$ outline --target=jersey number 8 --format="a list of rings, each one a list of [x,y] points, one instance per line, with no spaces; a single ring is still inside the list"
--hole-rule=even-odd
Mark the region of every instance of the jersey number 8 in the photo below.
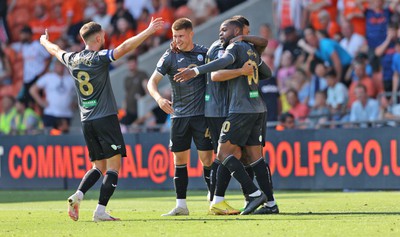
[[[79,89],[82,95],[86,96],[90,96],[93,92],[93,86],[89,81],[90,77],[88,73],[84,71],[79,71],[77,75],[77,78],[79,82]]]

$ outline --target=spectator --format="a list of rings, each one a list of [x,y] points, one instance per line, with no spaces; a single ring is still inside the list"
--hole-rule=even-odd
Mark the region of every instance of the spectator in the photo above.
[[[132,37],[136,34],[135,33],[130,25],[128,20],[122,17],[117,20],[117,26],[114,30],[112,34],[110,36],[110,43],[109,48],[112,49],[113,49],[124,42],[125,39]]]
[[[16,115],[12,120],[10,124],[11,124],[11,134],[13,135],[17,135],[34,134],[38,132],[38,130],[43,128],[40,117],[34,112],[34,110],[26,106],[27,102],[20,98],[18,98],[16,104]]]
[[[366,74],[365,70],[365,66],[364,62],[360,61],[356,61],[353,63],[354,67],[354,74],[358,79],[358,81],[353,81],[350,86],[349,89],[349,107],[351,106],[356,99],[355,93],[355,89],[357,85],[362,84],[366,89],[366,90],[368,97],[375,98],[377,97],[378,93],[382,92],[377,90],[373,80]]]
[[[139,33],[145,29],[147,28],[147,23],[144,27],[143,30],[137,30],[137,22],[132,15],[124,6],[124,0],[116,0],[116,11],[114,15],[111,18],[110,23],[111,21],[112,28],[109,33],[110,34],[117,26],[117,22],[119,18],[125,18],[128,22],[129,24],[135,32]]]
[[[284,51],[282,55],[282,58],[280,66],[278,70],[277,71],[277,80],[279,88],[280,88],[279,91],[284,92],[288,89],[287,86],[288,85],[287,81],[291,79],[292,75],[296,72],[296,68],[293,64],[293,59],[292,54],[288,51]]]
[[[8,56],[3,50],[4,45],[1,42],[0,45],[0,87],[6,85],[11,85],[12,83],[12,71],[10,61]]]
[[[0,114],[0,134],[4,134],[7,135],[11,133],[11,122],[14,118],[16,115],[16,109],[14,106],[15,102],[15,98],[10,95],[4,95],[2,99],[2,111]]]
[[[387,30],[393,10],[395,9],[397,4],[397,0],[392,2],[388,8],[384,8],[384,0],[370,0],[367,9],[361,4],[366,0],[357,0],[357,4],[359,8],[363,11],[366,21],[366,37],[369,49],[373,50],[384,42],[387,35]]]
[[[286,97],[288,102],[291,107],[289,111],[289,113],[293,114],[296,120],[296,122],[303,122],[306,118],[309,112],[307,105],[300,103],[296,90],[292,89],[289,89],[286,93]]]
[[[175,8],[173,9],[178,9],[178,8],[187,4],[188,0],[170,0],[171,7]]]
[[[329,13],[325,10],[321,10],[318,14],[319,25],[320,23],[322,28],[322,29],[327,31],[330,38],[336,41],[339,41],[341,37],[340,32],[340,28],[338,24],[336,22],[334,18],[333,21],[330,17]]]
[[[397,38],[397,39],[395,48],[396,52],[393,56],[392,64],[393,76],[393,80],[392,101],[394,101],[395,95],[395,93],[397,93],[399,89],[400,70],[400,37]]]
[[[0,42],[3,43],[8,43],[10,40],[10,35],[7,20],[8,6],[7,2],[9,1],[0,1]]]
[[[301,56],[303,51],[302,50],[298,45],[298,40],[299,38],[297,34],[296,29],[292,26],[290,26],[283,29],[283,40],[278,46],[274,53],[274,68],[278,68],[281,61],[281,57],[283,52],[285,51],[289,51],[291,53],[296,66],[299,64],[302,59],[300,56]]]
[[[344,84],[348,85],[351,83],[348,81],[344,81],[345,75],[346,72],[351,63],[352,58],[337,42],[327,38],[322,34],[324,33],[319,31],[318,38],[315,31],[311,28],[307,28],[304,32],[305,40],[299,40],[298,44],[302,48],[309,54],[313,54],[317,57],[323,60],[325,64],[326,64],[333,68],[336,72],[339,80],[341,80]]]
[[[304,29],[305,25],[304,17],[302,17],[302,5],[301,1],[295,0],[273,0],[273,15],[274,25],[278,27],[281,31],[288,27],[292,27],[299,31]]]
[[[373,121],[378,119],[379,115],[379,105],[377,101],[377,100],[368,97],[366,88],[363,84],[358,84],[355,89],[355,93],[357,100],[351,105],[350,120],[352,122],[360,122]],[[367,127],[367,123],[362,123],[358,125],[361,127]]]
[[[340,17],[341,21],[340,22],[346,21],[350,23],[354,28],[354,32],[362,36],[365,36],[366,32],[366,23],[365,18],[363,12],[359,7],[357,4],[357,0],[339,0],[337,5],[338,9],[340,12]],[[368,2],[364,2],[363,5],[365,8]]]
[[[318,18],[318,15],[321,10],[325,10],[329,13],[330,17],[330,19],[335,20],[337,19],[337,0],[308,0],[306,4],[305,5],[305,9],[309,14],[309,23],[310,21],[312,27],[317,30],[321,30],[324,29],[321,23]]]
[[[326,122],[329,120],[330,112],[328,105],[326,103],[327,96],[325,92],[323,91],[317,91],[315,95],[315,101],[314,105],[311,109],[307,120],[309,129],[310,128],[320,128],[321,124]]]
[[[259,83],[259,89],[261,93],[263,99],[267,107],[267,122],[274,121],[272,122],[278,121],[278,116],[280,113],[281,107],[279,90],[277,85],[277,81],[275,77],[271,77],[271,78],[264,80],[260,80]]]
[[[295,120],[294,116],[290,113],[288,112],[284,112],[286,113],[282,113],[279,118],[279,123],[276,127],[277,132],[278,131],[281,131],[289,129],[294,129],[295,127]]]
[[[125,90],[125,99],[123,104],[123,108],[124,108],[126,112],[126,116],[123,117],[120,122],[125,126],[129,125],[138,118],[137,109],[137,104],[139,99],[146,95],[147,87],[148,75],[144,72],[138,69],[137,56],[135,55],[130,55],[127,60],[127,63],[129,71],[129,76],[125,78],[124,84]]]
[[[33,103],[33,99],[29,92],[30,87],[36,82],[38,78],[45,74],[49,66],[50,62],[50,56],[46,50],[40,45],[39,41],[33,41],[32,36],[32,29],[28,26],[26,26],[21,29],[20,36],[20,42],[13,43],[11,46],[15,52],[22,54],[23,62],[23,86],[18,96],[18,97],[22,99],[29,104]]]
[[[98,23],[99,23],[106,32],[111,32],[110,28],[111,26],[111,17],[107,12],[107,4],[103,1],[105,0],[98,0],[96,5],[96,13],[93,17],[92,20]]]
[[[126,9],[131,13],[134,18],[134,19],[138,19],[141,14],[143,9],[147,9],[151,15],[154,11],[152,4],[152,1],[146,0],[125,0],[124,3],[125,9]]]
[[[45,30],[45,29],[49,28],[50,24],[50,18],[47,10],[45,5],[44,4],[39,2],[38,4],[35,4],[34,9],[34,17],[30,22],[30,26],[32,30],[33,34],[32,39],[34,40],[38,40]]]
[[[154,10],[153,14],[150,15],[155,19],[159,17],[162,17],[164,22],[163,29],[160,30],[155,33],[152,37],[152,47],[156,47],[160,45],[162,43],[170,39],[172,39],[172,33],[171,26],[174,21],[174,14],[172,10],[169,6],[167,0],[152,0],[152,3]]]
[[[65,18],[59,16],[62,16],[62,3],[58,1],[54,1],[51,6],[50,17],[50,21],[48,29],[48,33],[50,34],[50,40],[55,41],[61,38],[65,38],[67,30],[67,23],[65,19]],[[40,33],[43,34],[43,31]]]
[[[315,96],[317,92],[326,90],[328,86],[326,79],[324,78],[325,74],[326,76],[327,70],[324,64],[320,59],[316,58],[311,61],[309,69],[312,75],[310,81],[309,85],[307,105],[310,107],[314,107],[315,103]]]
[[[209,19],[217,15],[218,15],[219,11],[216,3],[215,0],[188,0],[187,6],[191,9],[192,13],[193,11],[195,25],[199,25],[203,23]]]
[[[63,118],[58,118],[60,119],[56,119],[54,126],[49,132],[50,135],[52,136],[56,136],[69,133],[70,125],[69,121],[67,119]]]
[[[366,42],[365,38],[361,35],[353,31],[353,26],[349,21],[343,20],[341,24],[341,30],[343,37],[340,42],[340,46],[347,51],[348,54],[353,58],[355,58],[358,53],[363,47],[364,46],[366,46]]]
[[[263,23],[265,24],[261,24],[259,28],[259,35],[264,38],[268,40],[268,44],[267,49],[274,53],[280,42],[275,39],[274,38],[273,33],[271,27],[268,23]]]
[[[66,119],[69,124],[73,115],[73,106],[75,103],[76,94],[75,93],[74,81],[69,74],[65,73],[65,69],[62,63],[58,61],[55,61],[54,66],[54,72],[49,72],[42,76],[30,89],[30,93],[37,103],[44,109],[42,119],[45,127],[54,127],[57,119]],[[40,91],[43,91],[45,94],[45,98],[40,97]]]
[[[310,83],[306,73],[303,69],[299,68],[297,68],[291,79],[288,84],[288,89],[293,89],[297,91],[299,101],[302,103],[306,104],[308,103],[308,99],[310,87]],[[285,92],[287,91],[283,92],[281,93],[287,93]]]
[[[375,48],[375,55],[380,58],[380,63],[382,70],[383,85],[384,87],[385,92],[392,92],[393,88],[393,73],[392,66],[393,56],[395,52],[395,45],[397,33],[398,25],[394,23],[392,23],[388,26],[386,38],[385,39],[379,46]]]
[[[332,115],[333,120],[339,121],[346,112],[347,105],[348,99],[348,91],[345,85],[338,80],[335,71],[331,70],[325,76],[328,85],[327,96],[327,104],[329,107],[331,116]]]

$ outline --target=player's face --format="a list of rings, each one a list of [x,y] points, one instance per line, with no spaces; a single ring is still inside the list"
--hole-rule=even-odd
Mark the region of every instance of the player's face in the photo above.
[[[228,46],[229,45],[229,41],[235,36],[234,32],[234,28],[232,25],[226,24],[222,24],[220,28],[219,34],[219,38],[224,48]]]
[[[243,35],[249,35],[250,33],[250,27],[246,25],[243,25]]]
[[[179,30],[172,30],[173,32],[173,40],[176,44],[177,48],[182,51],[188,51],[192,49],[193,45],[193,36],[194,34],[192,30],[188,29],[183,29]]]

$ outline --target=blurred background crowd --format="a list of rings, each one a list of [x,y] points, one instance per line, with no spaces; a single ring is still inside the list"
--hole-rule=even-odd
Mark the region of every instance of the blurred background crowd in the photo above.
[[[380,126],[395,126],[400,119],[399,81],[400,67],[400,5],[398,0],[273,0],[273,22],[265,22],[251,33],[269,39],[268,46],[260,57],[273,71],[273,78],[260,81],[260,89],[268,109],[268,127],[278,130],[336,128]],[[54,0],[7,0],[0,3],[0,118],[0,134],[27,134],[46,133],[57,135],[70,132],[72,118],[77,112],[76,98],[73,81],[65,68],[47,53],[37,40],[47,27],[51,40],[68,51],[81,51],[84,45],[79,36],[79,30],[82,25],[92,20],[100,23],[107,33],[105,48],[114,48],[128,38],[144,30],[152,17],[164,17],[165,28],[157,33],[124,59],[112,65],[114,69],[126,63],[130,75],[124,79],[125,97],[119,115],[124,132],[157,131],[168,131],[169,117],[156,106],[143,116],[138,116],[137,101],[147,95],[146,85],[149,75],[140,69],[137,56],[172,39],[171,25],[176,18],[189,17],[196,26],[200,25],[246,0]],[[170,90],[164,90],[165,96],[170,95]]]

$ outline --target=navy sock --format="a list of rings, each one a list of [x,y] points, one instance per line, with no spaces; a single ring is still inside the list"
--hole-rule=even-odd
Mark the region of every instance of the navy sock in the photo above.
[[[210,189],[209,187],[210,195],[210,201],[212,201],[214,196],[216,187],[217,173],[218,168],[220,165],[220,161],[216,159],[215,159],[211,166],[210,177]]]
[[[273,192],[272,180],[270,171],[269,166],[268,166],[263,158],[260,158],[260,159],[253,163],[251,165],[254,171],[257,182],[261,190],[266,194],[268,202],[269,201],[274,201]]]
[[[100,191],[100,195],[98,204],[106,206],[107,205],[109,200],[113,194],[117,186],[118,180],[118,174],[116,171],[108,170],[105,175],[103,181]]]
[[[216,186],[215,195],[218,196],[224,197],[230,181],[231,179],[231,173],[224,165],[220,165],[217,170],[217,175]]]
[[[242,164],[237,158],[232,155],[230,155],[223,161],[223,165],[231,172],[231,176],[233,176],[241,185],[244,193],[246,194],[250,194],[257,191],[258,189],[252,181],[246,172],[243,165]]]
[[[79,186],[78,189],[79,190],[84,194],[97,182],[102,175],[102,173],[99,169],[95,168],[90,169],[92,170],[87,171],[84,177],[83,177]]]
[[[207,186],[208,190],[210,190],[211,181],[210,176],[211,170],[211,166],[209,167],[203,166],[203,177]]]
[[[186,195],[188,184],[188,175],[187,166],[186,164],[184,165],[176,165],[175,168],[174,183],[176,194],[176,198],[179,199],[186,199]]]

